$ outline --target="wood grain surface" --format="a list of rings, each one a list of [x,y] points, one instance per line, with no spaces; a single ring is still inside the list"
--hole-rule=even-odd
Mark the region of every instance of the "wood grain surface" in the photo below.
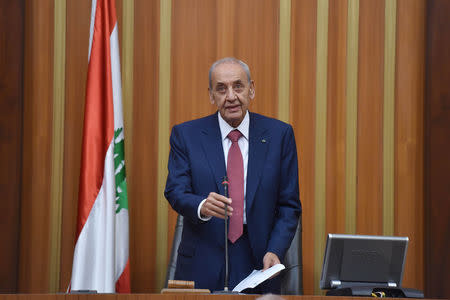
[[[22,167],[22,146],[23,140],[22,136],[23,112],[23,78],[24,56],[24,40],[17,38],[24,35],[24,1],[0,1],[0,43],[8,46],[0,47],[0,90],[0,178],[0,187],[2,191],[1,204],[3,213],[0,237],[2,244],[0,251],[0,293],[13,293],[17,291],[17,280],[19,256],[18,254],[19,246],[20,211]]]
[[[395,162],[386,165],[394,171],[394,211],[383,212],[383,163],[383,124],[386,0],[352,0],[320,1],[328,4],[327,20],[318,20],[318,0],[291,0],[289,76],[289,119],[294,129],[299,157],[300,193],[303,209],[303,281],[305,294],[313,294],[320,268],[315,262],[322,257],[317,241],[326,237],[315,229],[324,228],[326,232],[382,234],[385,219],[394,213],[394,235],[408,235],[411,239],[404,281],[408,287],[421,288],[442,270],[433,257],[449,243],[438,238],[446,231],[432,231],[436,228],[449,228],[443,219],[435,218],[447,205],[430,199],[446,198],[445,159],[440,164],[432,158],[446,155],[448,130],[446,77],[447,43],[440,37],[447,36],[443,16],[448,6],[445,1],[397,0],[395,46],[395,107],[393,129]],[[208,99],[208,71],[212,62],[225,56],[234,56],[248,62],[256,85],[256,96],[250,107],[251,111],[275,117],[279,114],[279,38],[286,35],[286,27],[280,28],[280,0],[171,0],[170,28],[170,49],[165,49],[164,57],[170,57],[170,66],[160,65],[160,0],[133,0],[133,6],[124,5],[126,0],[116,0],[119,22],[133,18],[127,30],[133,37],[127,56],[127,95],[132,95],[126,119],[132,139],[126,144],[130,222],[130,259],[132,291],[139,293],[158,292],[162,286],[158,280],[164,276],[168,255],[161,255],[161,248],[170,250],[176,216],[169,206],[168,217],[158,214],[159,173],[158,160],[164,142],[167,149],[169,141],[159,139],[158,126],[162,122],[170,126],[215,112]],[[1,184],[12,184],[7,198],[20,200],[20,217],[11,215],[9,237],[12,244],[17,240],[18,254],[14,264],[14,246],[7,248],[11,263],[2,258],[2,266],[17,267],[17,291],[22,292],[49,292],[50,241],[50,195],[52,151],[54,0],[28,1],[24,3],[24,32],[15,42],[24,41],[23,90],[18,82],[7,77],[7,86],[23,92],[23,121],[20,117],[20,102],[9,104],[6,90],[0,90],[2,119],[11,128],[0,133],[1,149],[19,149],[5,167],[16,169],[16,179],[3,176]],[[59,288],[64,292],[70,282],[75,234],[81,144],[87,64],[91,0],[66,1],[64,150],[62,187],[63,188]],[[322,63],[318,74],[317,49],[317,25],[328,24],[326,39],[326,61],[326,73]],[[326,80],[326,115],[316,117],[316,83]],[[160,83],[169,85],[169,117],[159,112]],[[320,155],[316,155],[316,123],[326,124],[325,140],[321,131]],[[326,176],[315,182],[315,170],[318,165],[325,166]],[[169,82],[160,82],[159,70],[170,72]],[[433,18],[428,17],[429,35],[425,35],[425,6]],[[349,97],[356,100],[356,112],[349,110]],[[429,43],[427,69],[425,74],[425,43]],[[134,7],[132,17],[122,15],[125,8]],[[18,211],[18,202],[10,202],[8,209]],[[319,196],[314,192],[320,182],[325,183]],[[326,201],[317,206],[316,199],[324,193]],[[427,285],[430,291],[440,291],[434,282]],[[433,79],[425,91],[424,82],[428,77]],[[357,170],[353,177],[348,171],[354,164]],[[427,119],[423,114],[423,108],[428,102]],[[158,246],[158,236],[163,238],[164,247]],[[353,150],[348,141],[353,139],[357,142]],[[437,267],[424,269],[427,261]],[[5,284],[15,290],[12,280]],[[121,43],[127,36],[119,32]],[[358,47],[347,42],[358,40]],[[429,187],[424,189],[424,175]],[[358,7],[356,14],[348,9]],[[357,40],[352,34],[358,29]],[[424,91],[430,100],[424,101]],[[323,73],[327,78],[316,78]]]

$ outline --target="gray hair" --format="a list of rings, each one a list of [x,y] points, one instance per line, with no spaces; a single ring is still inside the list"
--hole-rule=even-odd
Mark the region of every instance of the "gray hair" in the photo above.
[[[251,81],[251,77],[250,70],[247,64],[244,62],[240,60],[233,57],[228,57],[220,59],[213,63],[209,70],[209,88],[212,89],[212,73],[217,66],[223,64],[228,63],[239,64],[244,70],[247,75],[248,82],[250,83]]]

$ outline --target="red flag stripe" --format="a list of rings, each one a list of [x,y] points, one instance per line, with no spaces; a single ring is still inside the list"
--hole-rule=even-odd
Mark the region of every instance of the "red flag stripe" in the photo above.
[[[130,280],[130,275],[129,258],[127,262],[127,263],[120,277],[119,278],[116,283],[116,292],[121,293],[131,293]]]
[[[91,55],[88,68],[83,136],[81,167],[78,202],[77,238],[86,222],[92,207],[102,185],[104,168],[104,162],[107,150],[114,136],[114,116],[111,71],[110,38],[111,33],[116,23],[116,17],[115,6],[106,0],[98,0],[96,8],[95,19],[92,41]]]

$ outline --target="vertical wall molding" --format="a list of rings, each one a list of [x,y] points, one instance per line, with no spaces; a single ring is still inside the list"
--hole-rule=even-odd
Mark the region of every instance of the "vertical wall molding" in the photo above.
[[[448,250],[450,242],[450,193],[448,175],[450,168],[450,160],[447,152],[450,147],[450,86],[447,81],[450,76],[450,59],[449,55],[450,43],[450,1],[444,0],[427,0],[426,5],[425,27],[426,47],[425,61],[426,67],[424,147],[425,167],[424,173],[425,189],[424,193],[425,223],[424,233],[425,241],[425,297],[430,298],[450,298],[449,272],[450,264],[448,257]]]
[[[326,233],[344,233],[346,221],[345,179],[346,131],[346,74],[347,52],[347,24],[348,0],[329,1],[328,42],[327,98],[327,124],[326,167]]]
[[[356,168],[357,162],[356,158],[357,150],[357,115],[358,71],[358,47],[359,25],[359,0],[348,0],[348,15],[347,48],[347,66],[346,107],[347,118],[346,131],[346,227],[346,233],[352,234],[356,233],[356,189],[357,179]]]
[[[328,0],[318,0],[317,5],[317,37],[316,88],[316,125],[315,130],[316,135],[315,144],[315,149],[316,153],[315,160],[315,232],[314,247],[316,253],[323,253],[325,246],[326,198],[326,152],[327,90],[327,74],[328,32]],[[314,272],[315,284],[315,293],[320,295],[320,289],[319,284],[323,258],[321,255],[315,255],[315,262]]]
[[[52,168],[51,179],[50,230],[49,277],[49,290],[52,294],[59,290],[60,270],[61,245],[62,207],[63,181],[64,135],[64,121],[65,99],[65,49],[66,21],[66,0],[54,0],[54,58],[53,71],[53,110],[52,139],[52,153],[51,162]]]
[[[425,273],[424,268],[424,241],[426,237],[424,233],[425,224],[424,177],[424,134],[425,58],[426,39],[425,35],[426,27],[426,0],[398,0],[397,4],[395,66],[396,64],[395,85],[395,125],[394,164],[395,168],[394,195],[395,206],[394,223],[394,235],[408,236],[410,239],[402,283],[403,286],[408,286],[423,290]]]
[[[158,124],[158,162],[157,221],[157,232],[156,271],[156,285],[157,289],[162,288],[164,284],[167,256],[167,236],[168,214],[168,205],[164,195],[164,189],[167,176],[167,171],[168,155],[169,151],[168,142],[170,135],[170,109],[171,65],[171,24],[172,0],[160,0],[160,38],[159,61],[159,81]]]
[[[385,10],[384,1],[373,0],[360,1],[359,17],[359,47],[358,68],[357,143],[357,181],[356,192],[357,196],[356,217],[356,233],[361,234],[372,234],[381,235],[383,230],[383,196],[382,192],[383,176],[383,128],[384,54],[384,38]]]
[[[0,1],[0,34],[2,46],[0,50],[0,140],[0,180],[2,187],[2,196],[1,200],[2,212],[2,229],[0,233],[2,244],[0,248],[0,294],[17,293],[19,256],[21,190],[23,141],[23,113],[24,109],[23,92],[24,70],[24,41],[25,5],[24,0],[16,1]]]
[[[395,166],[394,162],[395,150],[395,72],[396,36],[397,1],[385,0],[385,25],[384,58],[384,93],[383,116],[383,235],[394,236],[394,217],[395,213],[394,209],[394,170]]]
[[[289,122],[289,105],[290,93],[289,95],[290,87],[290,56],[291,20],[291,0],[280,0],[280,6],[279,44],[279,62],[278,85],[278,118],[285,122]]]
[[[44,293],[49,291],[50,281],[50,264],[52,216],[52,193],[51,189],[52,173],[52,154],[53,124],[52,113],[53,109],[54,59],[54,0],[33,1],[27,0],[25,4],[24,90],[23,121],[23,141],[21,205],[20,230],[20,249],[18,279],[18,293]]]
[[[122,35],[121,55],[122,91],[123,106],[124,112],[125,154],[127,173],[127,179],[129,182],[129,175],[132,174],[131,169],[132,165],[131,161],[132,157],[132,140],[133,124],[132,120],[133,112],[133,82],[134,44],[134,0],[123,0],[122,7]]]

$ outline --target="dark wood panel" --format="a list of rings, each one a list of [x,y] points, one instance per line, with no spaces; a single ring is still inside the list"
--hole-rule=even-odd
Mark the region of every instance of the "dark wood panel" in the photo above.
[[[426,64],[425,147],[425,201],[426,217],[425,240],[426,249],[425,264],[426,283],[425,293],[428,297],[441,298],[450,298],[450,286],[448,282],[450,275],[450,262],[448,251],[450,244],[450,191],[449,187],[450,161],[449,157],[450,141],[450,87],[449,83],[450,73],[450,16],[450,2],[446,0],[429,0],[427,4],[427,37]]]
[[[0,190],[2,191],[1,204],[3,214],[1,223],[0,238],[2,245],[0,249],[0,293],[13,293],[17,291],[18,253],[20,213],[22,143],[23,93],[24,25],[24,0],[18,1],[0,1],[0,49],[0,167]]]
[[[160,18],[159,1],[135,0],[134,7],[134,48],[133,127],[133,142],[130,178],[128,182],[130,225],[130,255],[131,289],[135,293],[156,292],[156,248],[158,243],[156,239],[157,189],[158,137],[158,96],[159,46],[159,26]]]
[[[76,231],[78,199],[78,187],[80,170],[81,150],[84,113],[86,79],[87,75],[89,40],[89,33],[91,6],[91,0],[83,0],[79,1],[67,1],[66,12],[66,50],[65,83],[65,105],[64,128],[64,157],[63,180],[62,218],[61,231],[61,254],[60,277],[60,291],[65,292],[70,282]]]
[[[338,0],[329,2],[328,40],[327,115],[326,182],[326,233],[345,233],[346,207],[345,197],[346,153],[346,92],[347,28],[347,0]]]
[[[296,138],[299,161],[300,193],[303,211],[302,218],[303,226],[302,245],[310,245],[303,248],[303,285],[305,294],[314,294],[314,223],[314,172],[315,150],[315,115],[316,95],[315,91],[316,81],[316,33],[317,11],[317,1],[306,0],[292,1],[291,14],[291,61],[290,70],[291,74],[290,99],[290,121],[294,128]]]
[[[359,18],[359,46],[358,69],[358,99],[357,144],[357,215],[356,230],[358,234],[382,234],[382,205],[383,201],[382,192],[383,174],[382,170],[383,162],[382,157],[383,135],[382,126],[383,114],[384,42],[384,1],[372,0],[361,0]]]
[[[425,62],[424,58],[425,50],[425,0],[399,0],[397,10],[397,23],[395,97],[395,226],[394,234],[401,236],[409,236],[410,240],[404,274],[403,286],[423,289],[424,285],[424,244],[423,228],[424,224],[423,177],[423,131],[424,123],[423,119]]]
[[[53,40],[54,26],[53,22],[54,2],[50,0],[37,1],[27,0],[25,4],[25,35],[24,86],[23,161],[20,245],[18,284],[18,292],[27,293],[38,293],[47,292],[49,287],[50,215],[50,198],[52,137],[53,70]]]

